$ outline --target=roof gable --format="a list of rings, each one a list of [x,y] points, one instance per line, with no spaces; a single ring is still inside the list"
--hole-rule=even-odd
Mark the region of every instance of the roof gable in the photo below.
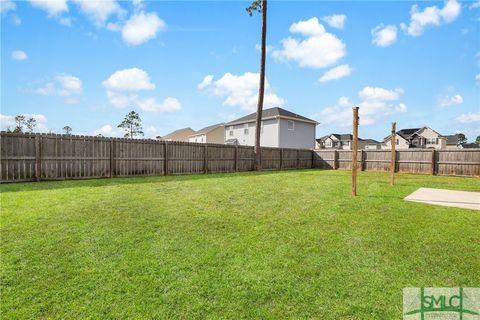
[[[262,112],[262,120],[269,118],[278,117],[297,119],[301,121],[309,122],[313,123],[317,123],[316,121],[305,117],[282,108],[274,107],[275,108],[264,109]],[[227,125],[240,123],[251,122],[256,120],[256,112],[250,114],[227,123]]]
[[[190,135],[190,136],[194,136],[199,135],[206,134],[220,127],[224,126],[224,123],[219,123],[217,124],[205,127],[197,131]]]
[[[194,130],[189,127],[185,128],[184,128],[176,130],[162,137],[162,139],[168,139],[175,135],[176,135],[183,132],[187,132],[194,133]]]

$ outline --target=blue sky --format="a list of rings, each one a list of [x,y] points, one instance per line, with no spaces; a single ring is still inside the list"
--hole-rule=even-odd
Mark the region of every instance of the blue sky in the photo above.
[[[15,2],[2,0],[1,25],[1,129],[12,125],[13,116],[19,114],[34,115],[39,123],[38,130],[60,132],[68,124],[76,134],[122,135],[116,126],[130,109],[140,113],[147,137],[155,137],[186,126],[196,129],[242,116],[255,110],[258,81],[260,15],[249,17],[245,9],[249,2],[230,2],[54,1],[27,1]],[[471,142],[480,132],[480,2],[441,1],[297,2],[269,1],[266,107],[279,106],[319,121],[317,137],[334,132],[345,133],[351,130],[351,106],[360,105],[360,137],[381,139],[389,134],[391,121],[396,121],[399,128],[429,126],[443,134],[464,132]]]

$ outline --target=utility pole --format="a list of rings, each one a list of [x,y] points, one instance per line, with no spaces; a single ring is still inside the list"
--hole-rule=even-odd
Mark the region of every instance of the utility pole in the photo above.
[[[357,195],[357,191],[356,187],[357,183],[357,163],[358,141],[358,119],[359,121],[358,113],[359,107],[353,107],[353,135],[352,156],[352,165],[351,163],[352,171],[352,196],[356,196]]]
[[[392,122],[391,137],[391,153],[390,172],[390,184],[393,186],[395,183],[395,171],[396,153],[396,149],[395,151],[396,145],[396,122]]]

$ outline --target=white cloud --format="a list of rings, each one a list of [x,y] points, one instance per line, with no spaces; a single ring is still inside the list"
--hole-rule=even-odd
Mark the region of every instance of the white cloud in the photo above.
[[[22,114],[27,118],[32,118],[36,119],[36,126],[34,130],[34,132],[47,132],[48,130],[47,119],[44,115],[40,114]],[[15,120],[15,116],[6,115],[0,114],[0,130],[3,131],[12,130],[14,129],[16,125]]]
[[[5,13],[9,11],[14,11],[16,8],[16,3],[12,1],[6,0],[1,0],[0,3],[0,13]]]
[[[93,135],[95,136],[100,135],[107,137],[123,137],[124,133],[123,131],[116,127],[112,127],[111,125],[107,124],[93,131]]]
[[[139,95],[139,92],[144,91],[150,91],[155,89],[155,84],[151,82],[150,78],[147,72],[138,68],[130,68],[116,71],[106,80],[102,83],[106,90],[107,97],[111,105],[118,108],[137,107],[145,111],[154,112],[173,112],[181,110],[181,104],[179,100],[175,98],[169,97],[160,102],[155,98],[152,97],[144,98]]]
[[[119,5],[115,0],[87,0],[89,1],[81,0],[73,0],[78,6],[81,12],[87,16],[96,26],[103,26],[108,19],[114,14],[119,17],[124,16],[125,12]]]
[[[366,86],[358,94],[361,100],[358,104],[354,104],[345,96],[340,97],[335,105],[324,108],[320,112],[313,115],[312,117],[323,124],[336,125],[343,127],[351,126],[352,120],[352,107],[355,105],[359,107],[360,125],[372,125],[376,123],[384,117],[399,113],[403,113],[407,111],[406,105],[402,103],[393,103],[390,101],[398,101],[403,91],[402,89],[387,90],[383,88]]]
[[[271,51],[275,49],[275,47],[270,45],[266,45],[266,53],[268,53],[273,52]],[[255,49],[259,51],[261,51],[261,45],[257,43],[255,46]]]
[[[396,42],[397,38],[397,27],[393,25],[388,25],[386,26],[382,24],[380,24],[380,25],[371,30],[372,39],[372,43],[376,45],[376,46],[385,47],[389,46],[395,42]]]
[[[348,64],[344,64],[333,68],[329,70],[321,77],[320,77],[319,81],[323,83],[328,81],[341,79],[350,75],[352,71],[352,69]]]
[[[67,1],[65,0],[30,0],[30,2],[32,6],[43,10],[47,12],[49,17],[52,17],[57,16],[64,12],[68,12],[68,8]]]
[[[418,36],[423,34],[425,28],[431,26],[438,26],[442,23],[449,23],[454,21],[460,15],[461,11],[461,7],[460,3],[456,0],[447,0],[443,8],[441,9],[435,6],[426,7],[423,11],[419,11],[418,5],[412,5],[410,13],[410,21],[408,25],[404,23],[401,24],[401,28],[408,34],[412,36]]]
[[[49,81],[41,87],[36,89],[35,93],[46,96],[57,96],[65,98],[64,102],[67,104],[72,104],[79,103],[75,96],[82,95],[82,81],[78,78],[74,76],[66,74],[56,74],[51,81]]]
[[[21,25],[22,23],[22,22],[21,18],[14,14],[11,16],[12,22],[13,24],[17,25]]]
[[[353,105],[349,99],[349,98],[345,96],[341,96],[343,97],[340,97],[337,103],[339,106],[344,107],[351,107]]]
[[[472,3],[469,7],[469,9],[475,9],[480,8],[480,0],[475,1],[477,2]]]
[[[70,27],[72,26],[72,19],[68,17],[63,17],[58,20],[60,24],[65,26]]]
[[[299,39],[289,37],[281,41],[283,48],[281,49],[272,51],[272,56],[279,61],[285,61],[292,60],[298,63],[300,67],[323,68],[333,65],[346,55],[345,43],[333,34],[326,32],[324,27],[319,23],[318,18],[314,17],[308,20],[300,21],[291,25],[289,31],[292,33],[297,33],[307,38]]]
[[[346,15],[342,14],[335,14],[330,16],[325,16],[321,19],[325,22],[330,26],[334,28],[343,30],[346,20]]]
[[[177,98],[168,97],[161,102],[159,102],[154,98],[138,99],[133,102],[135,103],[138,107],[145,111],[152,112],[173,112],[180,111],[182,107],[180,102]]]
[[[457,94],[456,95],[450,96],[447,95],[447,96],[440,97],[439,102],[440,107],[446,107],[454,105],[458,105],[463,103],[463,98],[461,95]]]
[[[214,77],[213,75],[209,75],[205,76],[201,83],[198,84],[197,88],[200,90],[202,90],[211,84]]]
[[[468,112],[470,113],[462,114],[455,119],[456,122],[461,123],[473,123],[480,122],[480,112],[475,113],[473,112]]]
[[[480,73],[475,76],[475,81],[476,79],[477,84],[480,84]]]
[[[122,30],[122,37],[124,41],[128,44],[133,46],[141,44],[156,37],[158,31],[166,29],[166,23],[161,19],[154,13],[148,13],[140,12],[135,14],[127,21]]]
[[[122,27],[119,23],[108,22],[106,26],[107,30],[114,32],[117,32],[121,31]]]
[[[234,75],[230,73],[224,74],[220,79],[213,81],[213,75],[207,75],[198,86],[199,90],[210,95],[225,98],[223,105],[228,106],[236,106],[249,111],[255,110],[257,106],[258,100],[259,74],[257,73],[246,72],[242,75]],[[265,85],[264,108],[275,107],[281,106],[285,103],[284,99],[271,92],[269,83],[266,78]]]
[[[20,50],[13,50],[11,54],[12,59],[19,61],[26,60],[28,57],[26,53],[24,51]]]
[[[403,93],[402,89],[398,88],[391,90],[385,89],[380,87],[376,87],[366,86],[358,93],[359,97],[363,99],[364,100],[368,100],[373,101],[371,100],[380,101],[387,101],[398,100]]]
[[[151,90],[155,89],[155,85],[151,82],[148,73],[141,69],[137,68],[130,68],[116,71],[106,80],[102,83],[107,89],[117,91],[132,91]]]

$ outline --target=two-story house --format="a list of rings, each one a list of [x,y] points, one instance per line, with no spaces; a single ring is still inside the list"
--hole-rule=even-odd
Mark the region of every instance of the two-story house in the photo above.
[[[347,150],[351,150],[353,142],[353,134],[338,134],[332,133],[316,140],[316,149],[326,149]],[[373,139],[364,139],[358,138],[357,143],[359,149],[364,149],[369,150],[380,149],[381,143]]]
[[[318,124],[316,121],[284,109],[276,107],[263,110],[262,114],[261,135],[261,146],[270,147],[293,148],[304,148],[313,149],[315,146],[315,131]],[[226,143],[253,146],[255,142],[256,120],[256,113],[252,113],[248,115],[225,124],[225,135]]]
[[[224,144],[225,138],[224,126],[223,122],[218,124],[212,125],[201,129],[188,136],[188,142],[205,143],[209,143]]]
[[[423,127],[421,128],[413,128],[403,129],[396,132],[396,149],[422,148],[435,149],[446,149],[447,143],[447,138],[446,138],[434,130],[428,127]],[[391,149],[391,134],[384,139],[383,149]]]

